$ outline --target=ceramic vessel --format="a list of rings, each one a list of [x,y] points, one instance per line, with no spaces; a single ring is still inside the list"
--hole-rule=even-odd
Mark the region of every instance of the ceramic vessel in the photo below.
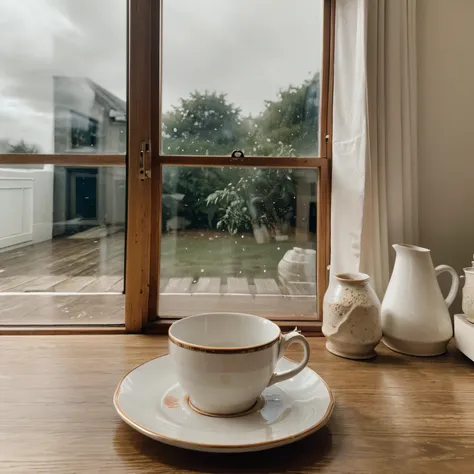
[[[448,309],[456,296],[459,286],[459,278],[454,269],[446,265],[441,265],[434,268],[429,249],[403,244],[398,244],[393,246],[396,252],[396,259],[393,271],[382,305],[382,313],[383,342],[390,348],[395,351],[414,356],[432,356],[444,353],[447,349],[447,344],[453,336],[452,323]],[[442,294],[436,276],[443,272],[449,272],[452,277],[452,285],[448,296],[445,300]]]
[[[375,356],[375,348],[382,338],[382,332],[380,320],[380,303],[375,292],[369,283],[370,277],[361,273],[335,275],[324,297],[323,306],[324,317],[322,330],[327,339],[326,346],[327,350],[339,356],[352,359],[367,359]]]
[[[205,416],[195,411],[189,404],[189,399],[178,382],[170,355],[166,355],[147,362],[128,373],[119,384],[114,395],[114,405],[120,417],[130,426],[141,433],[155,440],[171,445],[193,450],[209,452],[245,452],[265,450],[292,443],[313,433],[325,425],[331,415],[334,405],[334,399],[324,380],[307,366],[300,374],[288,380],[265,389],[254,408],[242,416],[236,417],[217,417]],[[290,371],[298,366],[295,362],[282,358],[277,365],[277,371]]]
[[[316,278],[316,251],[311,249],[306,249],[295,247],[287,251],[281,261],[279,262],[278,269],[280,276],[289,281],[314,282]]]
[[[316,251],[311,249],[307,249],[296,247],[287,251],[278,265],[279,278],[283,285],[287,287],[290,293],[314,294],[316,290]]]
[[[474,323],[474,267],[470,267],[468,268],[464,268],[465,280],[465,284],[462,290],[462,309],[468,321]]]
[[[297,375],[308,363],[310,351],[308,341],[297,331],[282,335],[279,327],[267,319],[256,316],[236,313],[209,313],[189,317],[173,323],[169,330],[169,352],[173,360],[176,376],[181,386],[190,398],[190,404],[199,412],[210,415],[228,415],[245,412],[255,404],[259,396],[266,387],[281,382]],[[275,374],[276,363],[283,355],[287,346],[293,343],[299,343],[303,348],[303,360],[290,370]]]

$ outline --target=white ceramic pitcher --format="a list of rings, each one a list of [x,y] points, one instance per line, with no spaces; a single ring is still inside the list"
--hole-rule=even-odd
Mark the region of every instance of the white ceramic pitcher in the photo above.
[[[434,268],[429,249],[403,244],[397,244],[393,246],[396,252],[396,259],[394,268],[382,305],[381,314],[383,334],[383,342],[394,351],[417,356],[432,356],[444,353],[447,349],[447,345],[453,336],[452,324],[448,309],[455,297],[459,288],[459,278],[454,269],[446,265],[441,265]],[[444,299],[437,280],[437,275],[446,271],[452,275],[452,284],[448,297]]]

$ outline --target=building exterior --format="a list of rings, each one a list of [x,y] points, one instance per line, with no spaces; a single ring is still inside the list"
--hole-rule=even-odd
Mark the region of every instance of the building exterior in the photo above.
[[[54,150],[55,154],[80,153],[126,153],[126,103],[88,78],[54,77]],[[102,225],[125,226],[126,194],[126,167],[73,167],[55,166],[54,173],[53,236],[71,233],[93,226]]]
[[[107,167],[95,166],[81,167],[74,166],[32,165],[0,165],[0,250],[49,240],[54,236],[66,235],[97,226],[112,226],[116,229],[124,228],[126,212],[126,166]],[[52,137],[54,152],[58,154],[81,153],[126,153],[126,103],[91,80],[86,78],[54,77],[52,81]],[[9,153],[10,143],[3,139],[0,143],[0,153]]]

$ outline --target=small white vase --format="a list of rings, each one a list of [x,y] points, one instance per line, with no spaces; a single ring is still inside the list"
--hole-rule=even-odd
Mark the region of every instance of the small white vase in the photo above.
[[[468,321],[474,323],[474,267],[463,268],[465,275],[465,284],[462,290],[462,309]]]
[[[396,252],[396,259],[392,275],[383,301],[381,314],[383,334],[383,342],[390,348],[395,351],[414,356],[430,356],[439,355],[447,351],[447,346],[453,335],[452,324],[448,309],[456,296],[459,286],[459,278],[454,269],[446,265],[441,265],[434,268],[430,254],[430,250],[412,245],[398,244],[393,246]],[[448,296],[445,300],[441,292],[436,276],[446,271],[452,275],[452,285]]]
[[[322,332],[327,337],[326,347],[329,352],[342,357],[353,359],[369,359],[376,355],[375,348],[382,338],[382,332],[380,320],[380,303],[375,292],[369,284],[370,276],[360,273],[340,274],[334,276],[324,297],[323,304],[323,323]]]
[[[278,270],[281,277],[288,281],[297,282],[297,281],[304,282],[315,282],[316,278],[316,251],[311,249],[307,249],[295,247],[287,251],[278,265]]]
[[[278,265],[278,270],[280,282],[286,287],[290,294],[303,294],[314,295],[316,291],[316,251],[311,249],[306,249],[295,247],[287,251]]]

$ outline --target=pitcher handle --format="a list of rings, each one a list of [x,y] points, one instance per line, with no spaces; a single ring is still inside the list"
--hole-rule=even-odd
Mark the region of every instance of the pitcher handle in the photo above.
[[[444,272],[449,272],[452,277],[452,282],[450,290],[448,295],[445,300],[448,308],[450,307],[454,300],[457,294],[459,287],[460,282],[459,277],[456,271],[451,267],[447,265],[440,265],[435,268],[436,276],[437,276]]]

